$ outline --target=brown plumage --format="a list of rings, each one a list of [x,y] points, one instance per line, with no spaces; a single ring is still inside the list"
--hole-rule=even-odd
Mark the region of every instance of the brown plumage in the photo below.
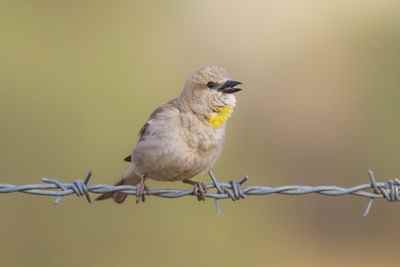
[[[182,181],[196,185],[200,200],[205,190],[199,182],[190,181],[192,177],[210,170],[221,153],[225,136],[225,121],[229,116],[236,104],[236,97],[232,94],[242,89],[235,87],[240,82],[232,81],[223,67],[213,66],[206,66],[197,71],[186,81],[181,94],[177,97],[157,108],[151,115],[139,132],[139,139],[131,155],[127,156],[124,160],[128,162],[128,166],[117,185],[138,185],[139,199],[144,199],[144,179],[152,179],[162,181]],[[122,203],[126,198],[126,194],[119,192],[102,194],[97,200],[112,198],[118,203]]]

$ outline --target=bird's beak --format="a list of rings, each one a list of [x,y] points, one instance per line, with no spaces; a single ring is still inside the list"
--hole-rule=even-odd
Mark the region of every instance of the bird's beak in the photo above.
[[[242,84],[241,82],[232,80],[227,80],[227,81],[220,85],[217,89],[219,92],[226,93],[230,94],[238,92],[242,90],[241,88],[235,88],[235,86]]]

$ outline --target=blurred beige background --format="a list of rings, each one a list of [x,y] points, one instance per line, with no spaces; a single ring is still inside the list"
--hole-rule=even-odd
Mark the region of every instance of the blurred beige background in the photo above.
[[[243,81],[245,90],[239,96],[239,105],[228,127],[228,138],[224,152],[216,167],[219,178],[226,180],[248,174],[251,184],[278,186],[288,184],[332,184],[348,186],[367,182],[367,168],[374,168],[379,178],[392,178],[400,174],[398,160],[400,126],[398,122],[400,89],[400,6],[398,1],[347,0],[334,1],[71,1],[16,1],[0,2],[0,134],[1,164],[0,183],[35,183],[43,176],[70,179],[82,176],[90,169],[94,170],[94,183],[112,183],[126,165],[121,161],[135,144],[137,132],[156,105],[178,94],[184,80],[192,71],[205,64],[225,65],[235,79]],[[223,201],[224,216],[217,216],[211,200],[200,204],[193,198],[166,200],[151,197],[145,205],[135,205],[133,199],[120,207],[110,202],[90,205],[79,199],[69,198],[56,207],[51,199],[19,194],[0,195],[0,257],[2,266],[223,266],[398,266],[397,259],[399,208],[397,204],[376,203],[367,219],[360,216],[368,200],[348,197],[332,198],[316,196],[296,197],[280,196],[253,198],[239,202]],[[153,182],[149,186],[164,186]]]

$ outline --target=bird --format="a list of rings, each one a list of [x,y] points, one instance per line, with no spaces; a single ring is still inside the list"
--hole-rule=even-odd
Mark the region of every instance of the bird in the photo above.
[[[145,201],[145,193],[148,189],[144,182],[148,179],[163,181],[180,181],[193,186],[193,194],[197,196],[198,200],[205,200],[207,189],[204,183],[192,180],[196,175],[203,174],[210,171],[221,154],[223,148],[227,121],[233,112],[236,105],[236,93],[243,89],[238,87],[242,82],[231,79],[225,68],[215,65],[207,65],[197,70],[187,78],[179,95],[166,103],[161,105],[154,110],[139,132],[137,142],[131,154],[124,159],[128,164],[121,178],[115,185],[136,185],[136,202]],[[123,192],[108,192],[99,196],[96,200],[103,200],[112,198],[116,203],[123,203],[128,195]]]

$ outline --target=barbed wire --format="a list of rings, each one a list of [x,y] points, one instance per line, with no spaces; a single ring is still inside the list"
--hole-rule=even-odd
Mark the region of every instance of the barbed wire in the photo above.
[[[212,170],[209,173],[212,182],[206,185],[207,191],[203,197],[217,200],[226,199],[230,199],[234,201],[245,198],[248,196],[266,196],[274,194],[289,195],[295,195],[318,194],[324,196],[340,196],[349,195],[370,199],[363,215],[367,216],[375,199],[384,199],[391,202],[400,200],[400,179],[393,179],[382,182],[377,182],[373,170],[368,170],[369,183],[358,185],[351,187],[341,187],[334,185],[319,185],[315,186],[299,185],[290,185],[274,187],[268,186],[252,186],[242,187],[244,183],[248,180],[248,176],[227,182],[219,182]],[[22,193],[34,195],[56,197],[56,203],[60,202],[63,197],[74,195],[80,197],[85,197],[90,204],[91,200],[90,194],[101,194],[109,192],[122,192],[131,195],[137,195],[138,191],[136,186],[126,185],[121,185],[117,186],[104,184],[91,185],[89,182],[93,174],[90,171],[84,179],[78,179],[71,182],[61,182],[60,179],[50,178],[42,178],[42,183],[36,184],[14,185],[16,184],[0,184],[0,193]],[[189,196],[196,196],[194,190],[190,189],[147,189],[144,195],[165,198],[179,198]]]

